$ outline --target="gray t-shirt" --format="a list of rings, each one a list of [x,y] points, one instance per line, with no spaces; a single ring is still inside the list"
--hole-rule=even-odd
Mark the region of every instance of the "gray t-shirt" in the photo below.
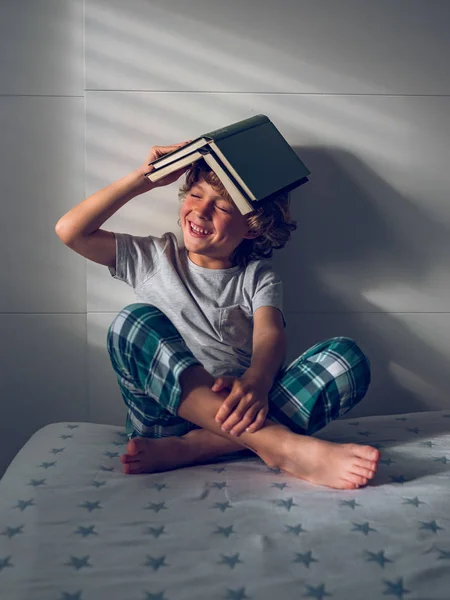
[[[282,312],[282,282],[274,272],[269,259],[251,261],[245,269],[238,266],[225,269],[209,269],[197,265],[190,260],[185,248],[179,248],[175,234],[168,232],[160,238],[152,236],[142,237],[115,232],[116,246],[116,267],[108,269],[114,278],[125,282],[135,290],[136,301],[152,304],[161,310],[173,323],[194,355],[214,377],[225,374],[240,376],[250,366],[252,350],[253,314],[260,306],[274,306]]]

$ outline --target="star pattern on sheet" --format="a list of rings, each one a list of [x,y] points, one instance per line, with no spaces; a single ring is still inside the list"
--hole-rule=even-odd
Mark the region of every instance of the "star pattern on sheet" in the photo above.
[[[165,592],[163,591],[162,591],[158,593],[154,593],[146,592],[146,596],[145,600],[167,600],[165,596]]]
[[[223,489],[227,487],[227,482],[225,481],[220,482],[214,481],[211,484],[211,488],[218,489]]]
[[[317,586],[316,587],[308,585],[306,585],[307,591],[307,593],[303,594],[303,598],[304,597],[316,598],[318,600],[324,600],[322,599],[328,596],[332,596],[332,594],[327,592],[325,588],[325,584],[321,584]]]
[[[299,524],[295,526],[286,525],[285,527],[287,528],[287,533],[292,533],[297,536],[301,533],[307,531],[301,526],[303,525]]]
[[[214,533],[224,535],[227,539],[231,535],[235,533],[237,533],[233,531],[233,525],[227,527],[219,526],[218,526],[217,530],[214,531]]]
[[[450,458],[449,460],[446,456],[441,456],[443,457],[434,457],[434,462],[440,462],[446,465],[446,464],[450,462]]]
[[[274,502],[278,505],[277,506],[285,508],[286,510],[290,512],[290,511],[293,506],[297,506],[299,505],[295,503],[293,497],[286,499],[275,500]]]
[[[29,483],[26,485],[29,485],[35,487],[39,487],[43,485],[45,485],[46,479],[44,478],[40,479],[31,479]]]
[[[90,554],[83,557],[78,557],[71,555],[70,557],[70,561],[64,564],[68,566],[72,566],[78,571],[85,567],[90,567],[94,566],[89,563]]]
[[[56,465],[56,461],[47,462],[43,461],[39,466],[41,468],[47,469],[51,467]]]
[[[431,441],[423,441],[419,444],[425,447],[431,448],[436,445],[436,443]]]
[[[386,586],[386,590],[382,591],[384,595],[390,595],[395,596],[401,600],[405,594],[409,594],[411,591],[403,587],[403,578],[399,578],[396,582],[385,580],[382,581]]]
[[[111,458],[116,458],[120,456],[121,455],[117,452],[106,451],[104,454],[106,457]]]
[[[420,501],[418,497],[417,496],[413,498],[408,498],[404,497],[405,502],[404,500],[403,504],[408,505],[412,505],[418,508],[420,504],[425,504],[424,502]]]
[[[158,490],[158,491],[162,491],[164,489],[168,487],[166,483],[161,483],[155,482],[152,484],[152,488]]]
[[[82,595],[81,597],[82,592],[81,590],[79,591],[74,593],[62,592],[62,595],[59,600],[82,600]]]
[[[390,476],[390,478],[392,483],[398,483],[402,485],[407,481],[407,480],[403,474],[399,475]]]
[[[161,502],[157,503],[150,503],[144,508],[146,509],[154,511],[157,513],[158,513],[162,510],[168,510],[168,507],[167,507],[165,502]]]
[[[445,531],[444,527],[438,524],[439,518],[435,519],[431,519],[432,516],[440,516],[432,513],[428,514],[428,507],[434,508],[433,503],[422,501],[428,499],[424,491],[424,495],[412,497],[400,496],[401,491],[405,492],[409,488],[416,491],[414,487],[410,485],[405,485],[404,491],[397,487],[397,505],[403,504],[406,507],[414,507],[404,509],[410,516],[414,514],[420,515],[424,513],[415,513],[416,509],[424,511],[420,506],[427,505],[426,516],[431,520],[427,521],[417,521],[412,525],[430,534],[423,534],[420,539],[431,543],[431,538],[435,540],[440,540],[437,545],[433,544],[432,548],[427,552],[422,553],[425,555],[423,559],[429,561],[440,561],[440,566],[445,567],[450,565],[450,547],[445,547],[445,541],[444,534],[438,535],[441,531]],[[323,557],[317,549],[313,550],[313,544],[308,543],[309,546],[298,548],[301,552],[297,551],[291,554],[292,562],[300,564],[298,573],[308,573],[303,568],[308,569],[311,574],[318,572],[321,573],[319,582],[310,581],[307,586],[304,582],[305,590],[299,590],[299,597],[317,598],[318,600],[322,600],[329,596],[338,595],[339,590],[327,588],[327,581],[324,576],[322,569],[325,565]],[[152,490],[149,504],[144,508],[158,513],[163,510],[173,510],[180,506],[179,502],[176,496],[176,487],[168,486],[167,483],[154,480],[152,474],[145,485],[146,491]],[[358,507],[360,509],[357,514],[359,516],[363,515],[360,523],[352,522],[353,528],[351,531],[363,533],[364,537],[374,532],[379,532],[383,535],[387,533],[382,522],[377,521],[377,529],[372,528],[368,521],[364,522],[365,513],[369,516],[370,505],[365,505],[365,501],[361,504],[357,502],[356,498],[349,498],[342,500],[338,500],[335,505],[336,510],[345,509],[340,511],[340,516],[347,515],[347,520],[350,513],[344,511],[349,509],[354,510]],[[400,575],[404,573],[399,553],[390,555],[396,557],[395,561],[388,557],[384,549],[376,550],[372,548],[371,550],[362,550],[358,560],[367,563],[373,563],[377,573],[380,574],[379,568],[385,569],[387,575],[393,570],[395,575]],[[58,462],[58,469],[50,473],[50,478],[30,479],[25,485],[43,489],[32,493],[37,493],[40,505],[41,496],[44,501],[45,494],[49,494],[49,489],[55,478],[59,478],[64,475],[61,469],[64,465],[65,455],[69,455],[69,449],[65,453],[66,447],[59,448],[56,434],[52,446],[50,443],[47,452],[62,457]],[[288,487],[293,488],[294,492],[291,492],[291,497],[286,499],[272,499],[269,500],[288,512],[294,507],[299,507],[295,500],[303,500],[304,490],[296,488],[297,479],[289,479],[289,484],[285,481],[274,482],[269,480],[269,476],[266,474],[267,479],[266,481],[267,489],[271,488],[283,491]],[[217,522],[215,530],[212,526],[209,530],[209,535],[214,534],[218,537],[214,543],[223,545],[223,549],[227,549],[230,542],[233,550],[240,550],[239,539],[244,533],[234,529],[235,525],[225,526]],[[378,579],[378,585],[383,585],[385,589],[380,591],[380,597],[390,596],[402,600],[407,600],[408,595],[413,593],[410,586],[406,586],[404,576],[397,579],[384,580]],[[402,462],[403,456],[394,454],[396,449],[393,446],[394,458],[383,456],[379,463],[381,472],[384,467],[390,467],[393,463],[398,462],[400,466],[398,470],[405,467],[405,472],[410,479],[406,478],[405,474],[399,474],[390,476],[390,482],[403,485],[412,483],[415,479],[406,470],[405,461]],[[228,469],[224,466],[211,468],[214,472],[221,473],[226,470],[230,470],[231,476],[227,481],[209,481],[207,480],[205,484],[209,490],[215,489],[221,491],[231,487],[231,492],[234,493],[233,487],[234,483],[234,473],[232,467]],[[88,538],[99,536],[99,532],[96,529],[97,525],[93,523],[79,525],[67,533],[73,541],[75,535],[78,539],[78,544],[82,542],[79,538]],[[75,571],[82,571],[86,568],[92,568],[91,559],[91,555],[68,554],[71,558],[65,563],[60,563],[72,568]],[[404,430],[410,434],[408,440],[417,448],[427,448],[432,449],[436,446],[440,447],[441,445],[431,440],[420,441],[414,436],[427,430],[426,429],[415,427],[405,427]],[[164,567],[170,568],[172,562],[170,552],[161,556],[157,555],[148,555],[144,567],[151,567],[155,572],[160,570]],[[141,529],[141,535],[145,534],[150,535],[155,539],[148,539],[150,550],[158,547],[162,550],[161,545],[157,546],[156,541],[160,536],[166,533],[165,526],[153,521],[151,526]],[[7,526],[1,533],[5,542],[12,538],[18,538],[11,543],[22,543],[21,537],[25,538],[27,536],[19,536],[24,533],[25,524],[13,524],[17,526]],[[251,597],[251,592],[247,592],[245,587],[222,588],[222,598],[226,598],[232,600],[246,600]],[[244,560],[241,560],[242,553],[236,552],[233,554],[221,554],[220,565],[228,566],[231,571],[237,566],[246,562],[244,554]],[[12,566],[19,570],[18,556],[15,553],[12,555],[5,552],[0,560],[0,572]],[[430,463],[440,463],[446,466],[450,461],[450,457],[446,455],[444,445],[441,450],[433,451],[434,456],[427,455]],[[264,475],[264,471],[279,475],[283,474],[283,479],[287,479],[287,475],[277,468],[268,467],[261,461],[257,462],[255,459],[252,463],[250,468],[255,468]],[[96,510],[107,508],[106,499],[108,499],[108,495],[98,496],[105,500],[105,507],[101,504],[101,500],[93,501],[86,501],[78,506],[85,509],[90,513]],[[76,588],[71,591],[66,590],[60,592],[61,596],[57,600],[84,600],[82,596],[84,592]],[[163,591],[144,592],[140,592],[144,600],[172,600],[164,595],[167,592]],[[102,461],[101,454],[109,459],[114,460],[119,458],[119,452],[108,451],[106,443],[104,448],[99,448],[97,461]],[[24,519],[26,518],[26,508],[36,506],[33,499],[24,500],[20,499],[15,506],[9,507],[25,512]],[[303,529],[302,524],[294,525],[284,525],[284,533],[295,536],[308,530]],[[216,502],[211,508],[219,510],[223,513],[233,507],[229,501]],[[101,481],[91,481],[90,485],[95,486],[101,495],[102,490],[98,489],[105,486],[112,478],[105,474],[105,480]],[[176,499],[172,506],[166,505],[166,500],[159,502],[154,501],[158,498],[165,499],[165,492],[171,488],[175,490],[175,496],[169,491],[167,497],[169,500],[173,497]],[[57,464],[57,461],[49,462],[43,462],[38,465],[34,464],[34,469],[40,468],[49,469]],[[371,430],[366,430],[362,426],[360,431],[354,431],[354,435],[361,435],[365,437],[373,434]],[[98,469],[109,474],[116,470],[115,466],[109,467],[101,465]],[[294,545],[295,542],[298,546],[298,540],[286,538],[284,543]],[[438,476],[443,478],[448,477],[447,471],[441,468]],[[362,421],[346,423],[355,427],[361,426]],[[62,439],[69,439],[75,437],[72,435],[59,435],[58,437]],[[123,445],[123,442],[117,442],[112,440],[107,443],[110,445]],[[126,434],[121,432],[114,432],[125,440],[127,439]],[[376,442],[370,444],[376,447],[382,447],[382,443]],[[133,525],[145,525],[147,524],[137,520]],[[192,499],[196,502],[206,496],[201,497],[197,496]],[[168,481],[173,481],[169,475],[163,474]],[[247,567],[245,565],[238,573],[244,573]],[[238,581],[230,581],[230,585],[242,583]],[[264,536],[271,542],[271,538],[270,534]],[[361,490],[361,495],[357,495],[359,500],[365,491]],[[165,543],[171,538],[167,536],[163,543]],[[435,562],[428,562],[427,565],[438,564]],[[315,567],[312,563],[319,563],[319,567]],[[388,473],[384,469],[385,477],[388,478]],[[376,540],[378,536],[374,535],[371,539]],[[395,567],[389,567],[391,563],[395,563]],[[70,428],[76,429],[79,425],[75,425]],[[236,502],[237,511],[240,504]],[[89,481],[85,481],[85,485],[89,485]],[[235,513],[231,513],[234,521]],[[94,562],[97,563],[96,556],[94,556]],[[233,536],[229,543],[226,541]],[[437,466],[433,472],[437,473]],[[16,495],[20,497],[20,490]],[[32,518],[33,512],[29,511]],[[176,566],[174,561],[172,568]],[[407,420],[405,418],[396,420]],[[228,569],[226,569],[222,571],[225,573]],[[107,492],[107,487],[103,492]],[[356,540],[360,537],[356,535]],[[171,573],[168,569],[166,573]],[[307,539],[305,536],[302,541]],[[450,417],[450,415],[441,415]],[[267,546],[270,550],[270,544]],[[70,551],[70,545],[67,549]],[[433,471],[431,466],[431,474]],[[103,532],[103,528],[99,529]],[[86,544],[90,544],[87,540]],[[366,538],[361,538],[362,541]]]
[[[165,533],[165,527],[166,526],[162,525],[158,527],[148,527],[147,532],[148,534],[152,535],[156,538],[159,538],[159,536]]]
[[[239,553],[236,553],[232,555],[227,555],[221,554],[222,559],[221,560],[219,564],[227,564],[233,570],[237,563],[241,563],[244,561],[241,561],[239,557]]]
[[[354,510],[356,506],[362,506],[362,505],[357,503],[356,500],[357,499],[352,499],[348,500],[344,500],[340,501],[340,506],[348,506]]]
[[[0,573],[1,573],[3,569],[8,567],[12,567],[15,565],[10,562],[12,558],[12,556],[11,555],[4,558],[0,558]]]
[[[284,490],[284,488],[289,487],[287,483],[283,482],[284,483],[278,483],[274,482],[271,487],[275,487],[281,490]]]
[[[58,437],[64,440],[68,439],[73,438],[73,435],[71,434],[63,434]]]
[[[34,498],[33,498],[29,500],[21,500],[19,499],[16,506],[13,508],[17,508],[23,511],[27,508],[31,506],[35,506],[34,502]]]
[[[370,527],[369,522],[367,522],[360,524],[353,522],[352,523],[355,527],[351,530],[361,532],[365,535],[367,536],[370,532],[376,532],[377,530]]]
[[[7,526],[5,530],[0,535],[4,535],[10,539],[15,536],[23,533],[23,531],[24,525],[21,525],[17,527],[11,527]]]
[[[147,566],[151,567],[156,571],[160,569],[162,567],[168,567],[169,565],[165,562],[166,558],[166,554],[159,557],[155,557],[148,555],[147,556],[145,566]]]
[[[103,481],[94,480],[93,482],[92,480],[92,485],[97,488],[99,488],[107,484],[105,480]]]
[[[313,551],[309,550],[305,553],[296,553],[296,558],[292,561],[296,563],[301,563],[308,568],[309,568],[312,562],[319,562],[317,559],[312,556],[312,552]]]
[[[438,530],[443,530],[443,528],[438,525],[437,524],[435,520],[433,520],[429,522],[424,522],[420,521],[421,525],[420,529],[425,530],[429,530],[433,532],[433,533],[437,533]]]
[[[92,525],[88,527],[80,526],[78,528],[75,532],[75,534],[80,535],[84,538],[89,536],[92,535],[98,535],[98,534],[95,530],[94,532],[95,526],[96,525]]]
[[[213,508],[219,509],[221,512],[225,512],[228,508],[232,508],[232,505],[228,502],[230,501],[226,501],[222,503],[220,502],[218,502],[214,504]]]
[[[367,562],[375,562],[384,568],[386,562],[394,562],[384,556],[384,551],[382,550],[378,552],[374,552],[368,551],[366,549],[365,553]]]
[[[228,589],[227,588],[227,593],[226,600],[246,600],[252,598],[246,594],[245,587],[243,587],[236,590]]]
[[[87,508],[85,509],[89,511],[87,512],[91,512],[95,510],[100,510],[104,508],[100,505],[100,501],[91,502],[86,500],[83,504],[79,505],[82,508]]]

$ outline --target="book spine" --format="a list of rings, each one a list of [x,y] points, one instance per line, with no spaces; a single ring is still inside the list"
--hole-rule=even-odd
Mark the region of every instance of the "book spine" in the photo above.
[[[203,137],[210,138],[213,140],[217,140],[237,134],[249,129],[262,125],[270,121],[266,115],[257,115],[222,128],[218,129],[207,134]]]

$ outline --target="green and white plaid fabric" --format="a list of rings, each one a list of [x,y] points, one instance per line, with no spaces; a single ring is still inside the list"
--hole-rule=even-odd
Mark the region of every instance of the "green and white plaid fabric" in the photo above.
[[[108,330],[107,345],[112,365],[116,374],[123,398],[128,408],[127,433],[130,438],[137,435],[157,438],[183,435],[198,426],[177,416],[181,393],[179,381],[180,374],[188,367],[201,364],[193,355],[176,329],[164,313],[152,305],[143,303],[134,303],[127,306],[115,317]],[[365,396],[370,382],[370,363],[355,341],[347,337],[335,337],[316,344],[280,371],[269,393],[269,417],[298,433],[311,434],[347,412]]]

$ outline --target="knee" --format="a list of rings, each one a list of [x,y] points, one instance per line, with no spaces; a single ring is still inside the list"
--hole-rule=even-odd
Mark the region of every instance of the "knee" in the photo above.
[[[330,340],[343,358],[350,364],[352,368],[357,368],[360,375],[364,375],[366,379],[370,380],[371,364],[369,359],[355,340],[349,337],[342,336],[333,338]]]
[[[115,316],[108,329],[107,335],[108,345],[113,337],[129,337],[131,333],[134,337],[139,332],[146,336],[153,332],[161,336],[175,333],[175,329],[173,325],[166,315],[159,309],[153,305],[146,303],[136,302],[126,306]]]

